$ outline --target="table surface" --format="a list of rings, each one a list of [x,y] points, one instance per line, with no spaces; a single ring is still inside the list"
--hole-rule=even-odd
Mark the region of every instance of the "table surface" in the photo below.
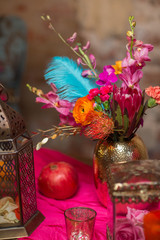
[[[106,240],[106,223],[111,220],[109,210],[101,205],[97,198],[96,191],[94,184],[93,172],[93,168],[77,160],[65,155],[61,153],[50,149],[43,148],[38,151],[34,151],[35,172],[35,176],[37,193],[37,201],[38,209],[45,217],[45,219],[39,226],[30,236],[25,238],[21,238],[20,240],[67,240],[66,236],[66,232],[64,215],[64,211],[69,208],[78,206],[87,207],[94,209],[97,213],[94,231],[94,236],[93,240]],[[57,200],[49,198],[44,196],[38,192],[37,181],[39,175],[43,167],[51,162],[57,162],[60,161],[64,161],[73,165],[78,173],[79,181],[79,186],[78,190],[75,195],[71,198],[64,200]]]

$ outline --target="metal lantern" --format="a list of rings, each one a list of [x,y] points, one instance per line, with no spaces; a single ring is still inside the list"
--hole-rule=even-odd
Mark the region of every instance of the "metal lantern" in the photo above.
[[[35,183],[34,167],[33,150],[33,146],[31,138],[28,133],[25,126],[23,118],[14,110],[1,100],[0,101],[0,239],[13,239],[28,236],[33,232],[38,225],[42,222],[44,218],[42,214],[37,210],[36,194]]]
[[[123,234],[125,234],[125,239],[135,239],[132,235],[136,234],[137,239],[144,239],[144,233],[153,232],[151,231],[152,227],[150,222],[147,222],[147,217],[149,220],[149,214],[156,214],[156,212],[160,212],[159,208],[160,200],[160,160],[140,160],[126,163],[115,164],[111,165],[108,171],[108,183],[110,198],[110,203],[111,221],[107,225],[107,239],[110,240],[123,239]]]

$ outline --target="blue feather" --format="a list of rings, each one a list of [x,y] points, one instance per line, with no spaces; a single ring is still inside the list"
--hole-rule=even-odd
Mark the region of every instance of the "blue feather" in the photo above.
[[[62,100],[63,99],[73,102],[71,101],[73,101],[80,97],[86,96],[88,93],[90,89],[98,87],[97,86],[93,79],[83,78],[81,75],[83,68],[79,67],[76,62],[75,62],[67,57],[54,57],[49,64],[45,72],[45,73],[44,77],[48,84],[54,83],[56,87],[58,90],[58,94]]]

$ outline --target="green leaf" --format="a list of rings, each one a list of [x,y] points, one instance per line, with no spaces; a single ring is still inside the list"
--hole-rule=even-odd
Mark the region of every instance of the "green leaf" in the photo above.
[[[106,102],[103,102],[104,109],[107,110],[109,109],[109,101],[104,101]]]
[[[103,111],[102,107],[100,106],[102,105],[97,104],[95,108],[94,109],[98,111]]]
[[[118,122],[118,125],[121,126],[122,126],[122,122],[123,124],[122,119],[122,115],[120,106],[118,105],[115,112],[116,114],[115,118]]]
[[[129,124],[129,121],[127,109],[126,108],[123,116],[124,130],[125,134],[128,130]]]
[[[148,101],[148,107],[151,108],[156,106],[157,105],[156,100],[151,97]]]
[[[101,104],[101,100],[99,96],[95,96],[94,99],[96,103]]]

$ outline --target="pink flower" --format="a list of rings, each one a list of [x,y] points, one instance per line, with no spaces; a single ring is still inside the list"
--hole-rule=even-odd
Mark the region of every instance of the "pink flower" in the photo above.
[[[104,86],[100,88],[100,94],[104,95],[109,93],[113,92],[113,86],[111,85],[107,85],[109,86]]]
[[[138,62],[136,63],[140,66],[144,66],[146,64],[143,62],[147,61],[150,61],[150,59],[148,55],[148,48],[141,48],[143,49],[139,48],[136,50],[135,49],[134,55],[134,59]]]
[[[98,88],[94,88],[90,90],[88,96],[87,96],[89,100],[91,100],[100,93],[100,90]]]
[[[67,115],[60,114],[59,116],[60,120],[60,124],[58,125],[64,125],[77,126],[77,124],[74,119],[73,115],[71,112]]]
[[[106,95],[100,95],[100,98],[102,102],[108,101],[110,97],[107,93]]]
[[[90,54],[89,57],[93,66],[94,70],[96,66],[96,59],[94,55],[92,54]]]
[[[138,210],[133,208],[127,207],[127,212],[128,210],[126,217],[131,220],[133,220],[131,221],[135,224],[143,224],[143,221],[144,215],[145,215],[150,212],[146,210]]]
[[[143,72],[140,70],[139,69],[134,72],[133,72],[131,67],[126,67],[128,68],[124,68],[122,74],[119,74],[119,78],[123,81],[124,85],[123,86],[134,88],[134,87],[139,89],[140,91],[139,82],[140,80],[143,76]]]
[[[88,40],[85,46],[83,46],[82,50],[85,51],[83,50],[88,50],[90,47],[90,42]]]
[[[80,57],[77,59],[77,63],[78,65],[83,64],[83,62],[81,58]]]
[[[109,93],[110,94],[112,91],[113,93],[113,86],[111,85],[106,85],[108,86],[104,86],[100,88],[100,98],[102,102],[108,101],[110,97]]]
[[[73,49],[74,51],[78,51],[79,49],[78,45],[76,45]]]
[[[154,46],[150,44],[145,44],[140,40],[136,40],[134,46],[140,48],[147,48],[149,52],[153,50]]]
[[[154,99],[155,99],[157,104],[160,104],[160,87],[158,86],[156,86],[154,87],[151,86],[146,89],[145,90],[146,94]]]
[[[136,64],[136,60],[132,59],[129,52],[127,52],[127,54],[126,58],[123,59],[122,64],[122,69],[127,67],[130,66],[128,67],[135,66],[136,66],[136,67],[135,71],[137,68]]]
[[[82,77],[92,76],[93,74],[91,70],[84,70],[81,75],[82,75]]]
[[[72,36],[66,40],[70,43],[73,43],[75,40],[77,36],[77,33],[75,31]]]
[[[129,49],[130,51],[131,42],[131,38],[129,37],[127,37],[128,41],[127,48],[128,49],[127,56],[122,62],[122,67],[134,66],[135,72],[138,69],[140,69],[145,66],[145,61],[150,61],[150,59],[148,55],[149,52],[153,50],[153,45],[149,44],[144,44],[142,41],[134,39],[133,42],[133,47],[132,52],[133,60],[130,56]]]
[[[110,85],[112,83],[117,81],[118,79],[115,73],[115,69],[110,65],[106,66],[105,67],[104,65],[103,72],[99,74],[99,80],[95,82],[99,85]]]
[[[136,89],[128,88],[122,88],[124,87],[118,88],[115,84],[113,92],[113,99],[117,101],[121,109],[122,115],[124,115],[125,108],[127,110],[130,123],[131,123],[133,119],[135,114],[138,112],[141,105],[142,99],[142,94],[139,90],[135,88]]]
[[[73,103],[70,102],[66,100],[63,100],[59,99],[59,97],[56,93],[57,90],[54,84],[51,84],[51,86],[53,90],[54,91],[50,91],[46,94],[44,94],[36,98],[36,102],[44,103],[45,104],[41,107],[44,108],[54,108],[60,113],[66,116],[70,113],[71,110],[73,110]]]
[[[144,234],[143,232],[143,228],[140,226],[138,226],[134,225],[132,221],[128,219],[124,218],[125,219],[118,219],[116,223],[115,239],[118,240],[145,240]]]

